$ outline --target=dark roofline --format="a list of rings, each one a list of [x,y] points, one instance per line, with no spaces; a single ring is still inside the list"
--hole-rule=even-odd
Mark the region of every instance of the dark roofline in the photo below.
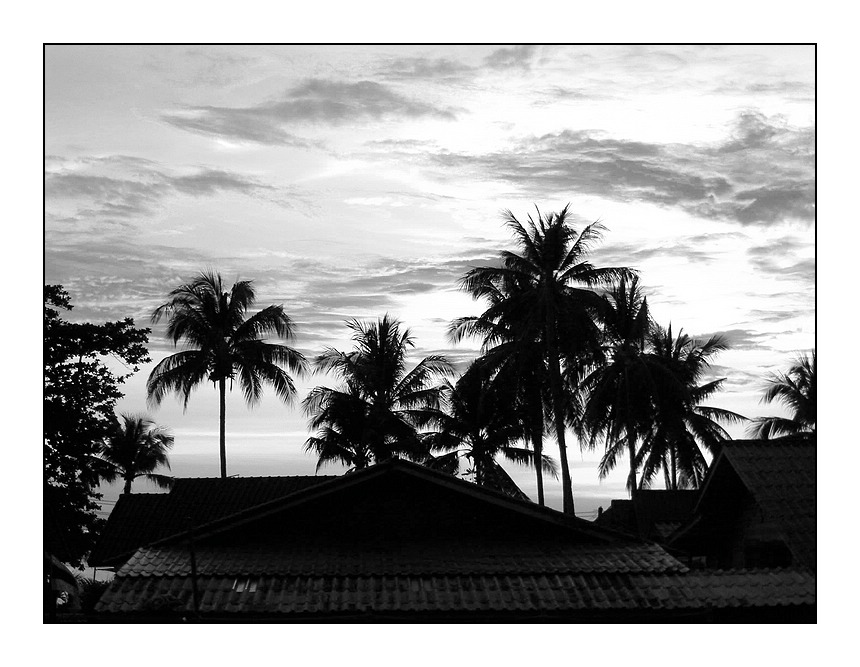
[[[629,541],[630,536],[614,530],[596,526],[591,522],[564,514],[556,510],[524,501],[516,500],[504,494],[406,460],[396,458],[343,475],[274,500],[263,503],[195,527],[194,532],[196,539],[206,538],[224,531],[328,495],[341,489],[363,484],[370,480],[392,472],[410,475],[425,479],[505,509],[514,511],[561,528],[587,534],[591,537],[606,541],[621,539]],[[186,536],[189,531],[182,531],[142,546],[159,546]]]
[[[757,439],[727,440],[723,442],[720,452],[710,466],[700,492],[699,498],[693,510],[693,514],[698,514],[707,495],[707,491],[711,484],[711,480],[717,475],[718,466],[730,465],[733,471],[745,488],[752,493],[743,478],[735,467],[736,463],[733,459],[732,450],[739,447],[759,447],[793,445],[815,447],[817,442],[813,439],[802,436],[789,435],[778,438],[768,439]],[[728,464],[721,463],[728,458]]]

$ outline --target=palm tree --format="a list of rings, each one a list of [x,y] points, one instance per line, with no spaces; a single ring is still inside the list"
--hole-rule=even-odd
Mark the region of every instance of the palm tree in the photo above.
[[[601,306],[600,298],[592,288],[610,283],[631,273],[627,268],[596,268],[587,261],[588,252],[601,237],[604,227],[598,223],[591,223],[578,234],[567,221],[569,205],[560,212],[541,216],[539,209],[535,220],[529,215],[525,226],[509,211],[504,212],[506,223],[513,233],[520,253],[502,251],[503,266],[499,267],[480,267],[470,270],[460,281],[461,287],[478,299],[495,292],[502,297],[492,301],[481,317],[516,332],[516,340],[540,343],[546,360],[552,419],[560,452],[564,512],[574,514],[573,493],[565,440],[565,413],[562,365],[579,363],[583,357],[594,354],[598,345],[598,331],[595,319]]]
[[[557,467],[551,458],[516,445],[528,434],[521,419],[511,408],[516,399],[517,388],[504,373],[495,372],[491,361],[483,358],[474,362],[454,385],[446,383],[446,402],[448,410],[440,415],[436,425],[438,430],[428,437],[432,450],[450,452],[439,459],[443,466],[446,459],[452,459],[455,471],[459,466],[460,456],[469,459],[476,483],[518,497],[526,497],[516,486],[496,460],[499,455],[516,464],[537,466],[539,461],[542,470],[557,477]]]
[[[112,483],[118,478],[124,480],[123,494],[130,494],[132,482],[141,476],[162,488],[170,488],[174,478],[153,472],[160,467],[170,468],[167,453],[174,443],[174,438],[166,429],[159,427],[151,420],[143,416],[122,414],[120,420],[116,423],[112,433],[100,449],[94,466],[98,475],[103,480]]]
[[[748,432],[752,437],[766,439],[786,435],[810,433],[814,437],[816,430],[816,349],[809,354],[800,353],[787,373],[773,373],[767,379],[768,384],[761,402],[770,403],[776,399],[791,410],[791,418],[773,417],[765,417],[755,418]]]
[[[353,319],[346,324],[353,331],[354,351],[347,353],[329,348],[315,360],[316,371],[333,372],[343,383],[339,390],[323,386],[315,387],[303,401],[303,410],[310,418],[309,427],[317,430],[317,435],[306,440],[305,450],[319,455],[318,469],[327,462],[338,461],[354,468],[360,468],[401,455],[421,459],[425,450],[418,429],[428,425],[437,417],[441,399],[442,386],[434,384],[438,378],[453,372],[450,364],[443,356],[429,355],[407,372],[406,351],[414,346],[414,339],[408,329],[401,331],[399,322],[386,314],[382,319],[366,324]]]
[[[713,336],[702,344],[680,331],[677,337],[673,337],[671,323],[667,330],[655,324],[649,336],[651,355],[666,365],[679,379],[684,387],[683,393],[674,393],[656,406],[656,418],[650,431],[646,434],[638,461],[642,468],[641,489],[648,484],[662,467],[667,489],[699,488],[708,469],[705,451],[713,457],[730,436],[718,422],[737,423],[745,421],[743,416],[728,410],[701,405],[720,389],[725,379],[721,378],[699,385],[712,357],[728,347],[720,336]],[[671,401],[673,397],[683,399]]]
[[[670,393],[679,395],[682,388],[670,370],[655,358],[645,353],[645,345],[651,323],[647,301],[638,283],[638,278],[634,276],[629,283],[624,277],[603,296],[603,333],[605,361],[596,362],[590,371],[571,381],[583,394],[579,428],[580,432],[588,436],[589,445],[593,447],[600,438],[604,440],[605,452],[599,467],[600,478],[605,477],[624,453],[628,454],[630,469],[626,486],[631,492],[636,489],[637,445],[644,438],[655,418],[655,407],[658,401],[665,400]]]
[[[147,382],[148,402],[157,406],[168,392],[176,392],[182,396],[186,408],[192,390],[206,380],[218,385],[220,399],[219,422],[221,477],[226,478],[225,420],[227,379],[238,382],[249,405],[254,405],[260,400],[264,383],[271,384],[282,401],[291,402],[296,392],[292,378],[281,366],[285,366],[294,374],[303,375],[307,362],[302,354],[287,345],[265,343],[260,337],[269,333],[289,341],[293,336],[294,324],[279,305],[271,305],[247,318],[248,310],[255,304],[255,292],[251,281],[239,281],[227,292],[218,273],[204,272],[191,281],[178,287],[169,293],[169,300],[153,312],[152,321],[156,324],[163,316],[168,318],[166,336],[176,346],[182,340],[188,348],[163,359],[152,371]]]
[[[483,338],[481,362],[493,369],[497,382],[513,389],[509,405],[522,427],[525,440],[531,443],[536,460],[543,460],[543,439],[545,431],[548,392],[547,383],[548,375],[544,353],[539,341],[526,338],[518,339],[515,332],[497,323],[487,321],[480,317],[462,317],[453,321],[449,328],[449,339],[455,344],[467,336]],[[538,505],[545,506],[543,476],[544,466],[535,466]],[[504,296],[494,291],[484,295],[493,301],[501,300]]]

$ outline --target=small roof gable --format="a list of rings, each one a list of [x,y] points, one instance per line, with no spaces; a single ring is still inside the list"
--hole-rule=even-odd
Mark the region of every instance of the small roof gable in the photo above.
[[[330,480],[334,476],[292,476],[288,477],[177,478],[168,494],[121,494],[87,563],[96,566],[115,566],[126,560],[139,547],[186,530],[190,527],[205,524],[214,520]]]
[[[795,560],[816,569],[816,478],[817,462],[815,441],[807,438],[787,437],[770,440],[736,440],[726,442],[712,465],[695,509],[697,518],[675,535],[678,539],[691,530],[700,530],[702,516],[724,511],[727,499],[737,503],[737,491],[743,488],[760,508],[766,520],[779,525]]]

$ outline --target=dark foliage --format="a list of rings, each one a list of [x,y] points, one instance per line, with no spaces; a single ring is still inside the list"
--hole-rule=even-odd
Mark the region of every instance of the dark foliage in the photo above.
[[[774,417],[763,417],[754,419],[749,429],[750,435],[755,438],[770,439],[785,435],[797,435],[808,434],[814,437],[816,429],[817,395],[817,384],[816,380],[817,362],[816,350],[812,350],[810,355],[804,353],[799,355],[787,373],[773,373],[767,379],[767,383],[762,402],[770,403],[775,401],[783,404],[791,413],[790,418]]]
[[[406,352],[415,345],[409,329],[401,329],[400,322],[386,315],[376,322],[368,323],[349,321],[346,325],[353,331],[354,351],[347,353],[329,348],[315,360],[316,370],[332,372],[342,381],[338,389],[316,386],[303,401],[304,413],[310,417],[309,425],[317,434],[306,441],[305,450],[318,456],[318,469],[329,462],[339,462],[356,470],[398,456],[424,461],[427,453],[418,430],[432,422],[439,413],[442,386],[437,385],[438,379],[452,372],[451,364],[442,356],[428,356],[407,372]]]
[[[63,561],[78,565],[91,547],[100,522],[95,512],[100,495],[94,492],[96,477],[92,471],[93,458],[115,424],[114,407],[121,395],[120,385],[149,359],[146,346],[149,330],[135,328],[132,318],[100,324],[70,322],[63,319],[58,309],[71,310],[70,295],[59,285],[45,285],[44,290],[44,407],[43,424],[44,446],[44,474],[43,499],[45,548]],[[109,356],[126,366],[128,373],[117,374],[105,364]]]

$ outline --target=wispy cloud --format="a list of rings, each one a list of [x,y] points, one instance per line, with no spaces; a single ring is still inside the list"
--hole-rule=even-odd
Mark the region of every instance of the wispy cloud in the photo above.
[[[534,45],[523,45],[511,47],[501,48],[491,53],[484,59],[484,63],[488,68],[499,70],[527,70],[531,69],[538,51],[538,47]]]
[[[641,201],[684,210],[697,216],[749,224],[764,224],[793,219],[809,223],[814,219],[814,129],[790,127],[779,118],[767,118],[756,112],[742,112],[724,141],[715,145],[665,144],[614,138],[596,130],[569,130],[521,139],[507,149],[479,155],[442,150],[431,153],[393,150],[392,156],[430,167],[441,181],[468,178],[501,181],[523,196],[539,199],[569,196],[569,192],[600,196],[613,201],[632,203]],[[381,154],[378,147],[368,146],[370,150]]]
[[[279,98],[244,107],[196,106],[162,114],[162,120],[180,129],[233,140],[270,144],[309,146],[309,142],[294,135],[288,128],[310,124],[339,125],[372,121],[423,118],[456,119],[456,109],[438,106],[418,98],[404,95],[387,85],[367,80],[352,82],[310,78],[289,89]]]
[[[202,166],[195,166],[182,169],[166,167],[152,161],[126,156],[86,157],[68,160],[53,156],[46,158],[45,183],[45,200],[47,213],[60,222],[64,216],[71,220],[98,219],[103,222],[128,220],[154,214],[168,196],[209,197],[224,193],[236,193],[273,202],[287,207],[291,204],[277,188],[254,177],[226,170]]]
[[[420,80],[446,82],[470,80],[474,75],[477,69],[456,59],[444,58],[411,57],[391,60],[379,69],[378,74],[385,78],[403,80]]]

